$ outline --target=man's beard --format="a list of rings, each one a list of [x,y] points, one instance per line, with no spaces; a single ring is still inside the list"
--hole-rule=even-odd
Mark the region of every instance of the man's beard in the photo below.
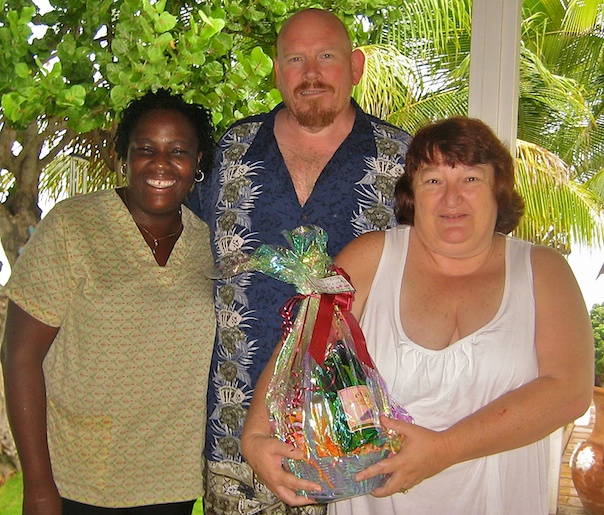
[[[338,113],[335,107],[329,108],[321,107],[322,99],[310,99],[305,101],[306,107],[304,111],[297,106],[289,106],[290,111],[294,116],[298,123],[303,127],[313,129],[321,129],[330,125],[333,123]],[[309,89],[322,89],[334,92],[332,87],[319,82],[305,82],[297,87],[294,92],[296,99],[302,91]]]

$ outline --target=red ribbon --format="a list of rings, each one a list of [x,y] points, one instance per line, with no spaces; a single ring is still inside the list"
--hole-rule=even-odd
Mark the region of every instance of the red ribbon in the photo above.
[[[372,360],[368,352],[365,339],[361,329],[355,317],[350,312],[350,308],[355,295],[352,291],[338,294],[321,294],[320,299],[319,307],[309,347],[309,351],[314,360],[322,367],[324,361],[328,342],[333,320],[334,312],[337,306],[349,327],[358,359],[368,367],[374,368]]]
[[[324,293],[319,295],[319,306],[309,347],[309,351],[314,360],[322,367],[324,361],[335,310],[337,305],[342,316],[349,327],[358,359],[371,369],[375,368],[367,349],[365,338],[357,321],[350,311],[354,297],[354,292],[344,292],[336,294],[330,294]],[[298,294],[288,299],[281,309],[283,336],[283,341],[291,330],[293,323],[293,310],[296,304],[307,296]],[[336,267],[332,269],[349,281],[349,277],[342,269]]]
[[[307,296],[301,294],[297,294],[287,300],[285,304],[281,307],[280,311],[283,321],[281,326],[283,334],[282,338],[283,342],[291,330],[293,323],[293,310],[296,304],[302,299]]]

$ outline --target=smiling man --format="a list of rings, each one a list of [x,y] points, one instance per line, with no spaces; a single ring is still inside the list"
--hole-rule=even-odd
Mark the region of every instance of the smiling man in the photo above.
[[[339,19],[322,11],[305,10],[290,18],[284,25],[277,40],[277,58],[275,65],[277,83],[287,109],[281,110],[277,116],[275,127],[276,133],[283,129],[288,132],[288,123],[293,124],[290,130],[314,133],[347,127],[349,133],[354,122],[355,111],[350,102],[352,87],[358,83],[362,75],[365,57],[360,50],[353,50],[345,28]],[[278,141],[290,134],[278,135]]]
[[[222,261],[250,252],[261,244],[285,244],[282,231],[309,224],[319,225],[327,232],[329,239],[328,251],[333,257],[354,237],[371,230],[383,230],[395,224],[393,212],[395,181],[403,171],[404,159],[410,136],[403,131],[363,112],[350,97],[363,72],[364,54],[353,48],[345,26],[334,14],[318,9],[307,9],[295,14],[285,22],[277,39],[276,80],[284,101],[272,111],[242,120],[226,131],[219,143],[219,151],[212,177],[197,185],[188,205],[210,225],[215,258]],[[240,437],[246,413],[258,378],[281,336],[280,306],[296,292],[292,286],[260,274],[242,274],[233,278],[216,281],[215,300],[218,326],[209,382],[205,511],[209,514],[279,514],[296,512],[278,500],[255,476],[241,455]],[[305,507],[307,513],[323,513],[324,506]]]

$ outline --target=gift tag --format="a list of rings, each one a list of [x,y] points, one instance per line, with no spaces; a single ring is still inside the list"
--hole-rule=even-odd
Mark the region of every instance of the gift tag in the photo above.
[[[310,277],[309,280],[318,293],[335,294],[349,292],[354,292],[355,290],[347,279],[340,274],[321,278],[315,277]]]

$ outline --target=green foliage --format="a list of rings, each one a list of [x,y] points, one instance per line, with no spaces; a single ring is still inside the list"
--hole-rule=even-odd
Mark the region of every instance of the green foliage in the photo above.
[[[65,119],[77,134],[100,128],[111,129],[111,124],[128,102],[148,90],[168,86],[194,100],[208,105],[220,132],[237,119],[272,107],[281,99],[273,84],[271,56],[276,35],[285,18],[302,7],[317,6],[337,12],[346,21],[356,45],[382,46],[384,56],[392,55],[390,74],[393,82],[387,82],[381,90],[367,80],[359,92],[378,115],[384,110],[384,98],[393,95],[395,105],[387,109],[400,124],[413,126],[426,120],[424,113],[432,112],[431,118],[445,116],[466,106],[471,23],[471,3],[467,0],[368,1],[332,0],[317,3],[309,0],[209,0],[205,2],[154,0],[66,0],[52,2],[56,9],[41,15],[32,0],[6,2],[0,23],[0,91],[2,98],[2,115],[15,128],[25,128],[33,121],[55,116]],[[602,41],[597,22],[603,10],[597,1],[570,1],[565,9],[561,2],[523,1],[523,78],[519,133],[528,142],[551,144],[545,147],[564,158],[575,158],[577,170],[590,176],[598,171],[600,162],[585,163],[588,145],[602,146],[604,131],[584,132],[597,120],[588,105],[602,113],[602,76],[596,63],[602,63]],[[32,37],[32,26],[48,28],[42,37]],[[543,131],[544,126],[564,130]]]
[[[263,25],[260,35],[270,30],[270,40],[274,39],[276,17],[283,17],[291,7],[282,2],[265,2],[270,7],[267,11],[254,8],[255,2],[239,2],[237,6],[221,1],[206,2],[202,4],[143,0],[107,1],[101,2],[89,0],[84,2],[69,1],[44,14],[38,14],[33,2],[24,2],[20,8],[9,9],[10,4],[5,5],[0,28],[0,71],[0,92],[2,96],[2,115],[15,129],[24,129],[40,118],[62,117],[77,134],[100,128],[110,129],[112,122],[129,101],[148,90],[169,87],[193,100],[209,105],[220,131],[236,119],[254,112],[259,108],[271,108],[279,98],[271,88],[272,62],[267,53],[269,36],[257,37],[256,25]],[[42,37],[33,37],[32,25],[48,28]],[[238,18],[227,18],[236,13]]]
[[[23,486],[22,483],[22,478],[21,474],[15,474],[8,478],[8,479],[4,485],[0,487],[0,512],[4,515],[21,515]]]
[[[594,336],[595,356],[595,386],[604,386],[604,303],[593,305],[590,314]]]
[[[521,32],[519,102],[517,153],[518,157],[518,186],[528,207],[515,236],[551,246],[567,254],[572,243],[580,243],[586,246],[599,246],[604,240],[604,223],[601,215],[604,204],[604,3],[600,0],[547,0],[524,0]],[[353,94],[362,107],[413,133],[425,123],[456,114],[465,115],[468,111],[471,17],[471,3],[466,0],[416,0],[400,4],[397,19],[392,11],[382,10],[383,30],[363,48],[366,58],[366,72]]]
[[[517,187],[525,201],[526,213],[514,235],[541,244],[551,246],[567,256],[571,250],[571,243],[575,241],[594,241],[598,243],[602,241],[600,214],[602,200],[596,194],[569,177],[570,170],[558,156],[535,144],[519,140],[517,144],[518,164]]]

